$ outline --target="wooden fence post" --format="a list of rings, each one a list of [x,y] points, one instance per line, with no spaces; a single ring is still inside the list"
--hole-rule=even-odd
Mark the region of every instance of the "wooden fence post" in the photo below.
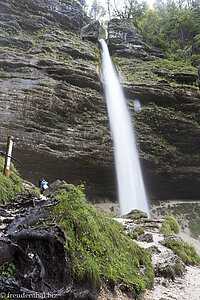
[[[13,146],[14,138],[13,136],[10,136],[8,137],[7,146],[6,156],[7,155],[5,158],[4,173],[4,175],[8,178],[10,178],[10,168],[11,158]]]

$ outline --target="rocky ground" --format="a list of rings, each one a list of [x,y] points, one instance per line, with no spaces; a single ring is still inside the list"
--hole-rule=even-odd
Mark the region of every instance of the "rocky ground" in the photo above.
[[[167,278],[163,271],[165,267],[169,265],[173,267],[177,264],[178,260],[177,256],[173,252],[173,251],[162,245],[163,240],[165,239],[163,235],[160,230],[162,222],[161,220],[151,220],[144,223],[140,221],[134,223],[133,220],[129,220],[121,218],[119,221],[123,223],[127,231],[131,232],[132,228],[135,228],[135,224],[139,224],[145,227],[149,231],[145,231],[145,234],[141,236],[137,242],[141,247],[145,248],[156,249],[152,256],[152,262],[154,266],[155,274],[156,275],[154,284],[152,289],[147,291],[143,298],[145,300],[173,300],[190,300],[188,299],[198,300],[200,293],[200,267],[194,266],[184,266],[184,270],[183,274],[177,276],[173,279]]]
[[[5,278],[1,278],[0,283],[0,289],[4,296],[9,293],[26,293],[34,298],[34,293],[38,292],[42,298],[42,291],[56,294],[58,299],[62,300],[64,299],[91,300],[95,299],[102,300],[126,300],[131,299],[119,284],[110,289],[109,284],[102,283],[99,291],[94,293],[85,288],[81,288],[73,282],[72,267],[69,254],[64,249],[66,238],[62,228],[52,222],[48,223],[49,213],[49,208],[57,204],[57,200],[48,198],[55,188],[63,183],[59,181],[54,185],[50,186],[45,197],[38,199],[29,194],[19,194],[17,198],[17,202],[0,206],[0,265],[7,260],[8,264],[12,261],[16,267],[15,277],[9,276],[11,271],[7,272]],[[115,217],[114,219],[123,224],[126,234],[133,238],[136,243],[143,248],[152,250],[152,262],[155,273],[155,280],[152,289],[148,290],[142,297],[143,300],[170,300],[174,299],[179,300],[198,300],[200,292],[200,267],[185,265],[181,259],[170,249],[163,244],[168,240],[182,241],[181,237],[176,235],[164,236],[161,229],[163,221],[162,217],[149,219],[145,218],[143,214],[138,218],[138,212],[133,212],[123,217]],[[118,205],[113,203],[97,204],[98,210],[104,208],[105,214],[110,213],[110,217],[119,212]],[[134,232],[137,232],[137,239],[134,238]],[[49,259],[51,263],[49,266]]]
[[[161,231],[161,226],[162,222],[161,219],[150,220],[149,222],[144,223],[141,221],[135,221],[119,217],[115,219],[123,224],[128,233],[132,233],[139,224],[146,228],[144,236],[139,238],[140,240],[136,241],[141,247],[156,249],[153,253],[152,260],[156,274],[155,280],[152,289],[148,290],[142,299],[147,300],[197,300],[199,299],[200,291],[200,266],[184,266],[184,270],[183,274],[179,275],[172,279],[161,276],[163,268],[167,265],[171,264],[173,265],[177,258],[172,251],[161,244],[164,239],[164,237]],[[115,203],[107,203],[101,204],[94,205],[99,209],[100,209],[109,214],[115,214],[119,215],[119,206]],[[198,240],[193,238],[188,234],[182,231],[181,231],[179,235],[183,240],[193,245],[195,248],[198,254],[200,254],[200,244]],[[98,299],[120,299],[124,300],[129,299],[127,295],[120,293],[116,290],[116,294],[118,298],[112,298],[109,292],[104,289],[102,298]],[[174,201],[170,204],[184,204],[185,201]],[[168,207],[168,203],[163,204],[163,206]],[[156,205],[151,208],[154,210]],[[191,231],[186,230],[187,233]]]
[[[199,300],[200,290],[200,269],[199,267],[189,266],[191,267],[187,267],[183,276],[174,280],[174,281],[161,278],[156,278],[155,281],[153,289],[148,291],[145,295],[143,299],[146,300],[181,300]]]

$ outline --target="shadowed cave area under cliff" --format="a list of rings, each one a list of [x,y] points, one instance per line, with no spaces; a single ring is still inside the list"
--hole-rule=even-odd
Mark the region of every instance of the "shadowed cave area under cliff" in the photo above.
[[[40,178],[44,177],[50,184],[59,178],[59,179],[64,180],[68,183],[72,183],[76,185],[84,182],[85,188],[85,192],[88,198],[92,202],[115,202],[118,200],[117,193],[117,187],[114,163],[109,166],[95,165],[90,159],[68,159],[58,158],[48,154],[38,152],[34,152],[20,149],[15,149],[14,156],[22,162],[17,164],[17,166],[23,178],[34,183],[37,187]],[[141,163],[147,196],[150,201],[173,199],[198,199],[198,182],[191,175],[191,179],[186,182],[184,178],[173,179],[169,174],[169,178],[165,174],[158,176],[152,173],[150,175],[150,167],[146,165],[144,161],[141,161]],[[194,192],[191,192],[192,188]]]
[[[40,178],[44,177],[50,184],[59,178],[59,179],[64,180],[68,183],[72,183],[76,185],[83,183],[85,186],[85,190],[88,197],[90,201],[94,202],[105,201],[116,201],[117,197],[117,190],[115,180],[115,171],[113,166],[108,167],[100,166],[101,165],[93,166],[89,161],[81,159],[67,159],[59,158],[52,156],[48,154],[35,152],[25,151],[20,149],[16,149],[15,153],[15,157],[23,163],[18,164],[18,168],[22,177],[32,182],[37,186]]]

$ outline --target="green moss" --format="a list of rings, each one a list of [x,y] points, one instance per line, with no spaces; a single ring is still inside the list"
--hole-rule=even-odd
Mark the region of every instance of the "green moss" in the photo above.
[[[165,219],[165,220],[162,225],[162,230],[165,235],[172,233],[178,234],[180,229],[179,230],[179,225],[177,221],[174,217],[170,216],[166,216]]]
[[[9,179],[3,175],[4,163],[5,162],[4,158],[0,157],[0,204],[4,204],[4,203],[12,201],[16,193],[19,193],[24,191],[24,186],[23,188],[22,180],[19,175],[18,171],[17,171],[12,163],[11,162],[10,173],[10,179]]]
[[[195,265],[200,264],[200,257],[196,252],[194,247],[185,242],[184,243],[177,241],[166,241],[165,244],[165,246],[173,250],[182,260],[185,264],[190,265]]]
[[[161,80],[168,82],[177,83],[174,79],[174,74],[179,74],[182,72],[191,74],[197,74],[197,69],[189,64],[188,62],[180,61],[175,61],[168,59],[161,59],[149,61],[144,61],[137,59],[132,59],[115,57],[114,59],[116,63],[122,70],[128,81],[131,81],[137,84],[141,83],[145,83],[150,84],[156,83]]]
[[[104,216],[103,214],[95,210],[91,203],[88,203],[83,192],[83,185],[76,187],[72,185],[66,185],[55,193],[53,196],[61,202],[52,211],[52,215],[63,228],[68,239],[67,248],[70,251],[73,262],[74,272],[78,279],[82,280],[86,279],[94,285],[98,285],[102,277],[110,279],[116,282],[120,277],[130,289],[134,288],[139,293],[144,292],[146,287],[151,285],[154,279],[154,275],[149,252],[141,248],[132,241],[129,237],[125,236],[123,226],[117,222]],[[144,272],[140,273],[140,267],[144,268]]]
[[[30,187],[26,188],[25,192],[33,194],[36,198],[40,198],[40,189],[35,186],[35,185],[28,181],[24,180],[23,179],[23,183],[28,184],[28,186]]]

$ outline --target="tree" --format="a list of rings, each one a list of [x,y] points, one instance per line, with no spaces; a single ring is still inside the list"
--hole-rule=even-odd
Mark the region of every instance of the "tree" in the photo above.
[[[121,1],[117,0],[113,0],[112,10],[112,14],[114,17],[118,17],[120,18],[129,20],[133,20],[137,18],[142,15],[142,12],[148,8],[147,2],[143,1],[142,3],[139,3],[138,0],[125,0]]]
[[[94,19],[97,20],[98,20],[106,15],[106,11],[104,7],[101,5],[100,4],[98,1],[99,0],[93,0],[93,2],[91,8],[89,12],[89,16]]]

